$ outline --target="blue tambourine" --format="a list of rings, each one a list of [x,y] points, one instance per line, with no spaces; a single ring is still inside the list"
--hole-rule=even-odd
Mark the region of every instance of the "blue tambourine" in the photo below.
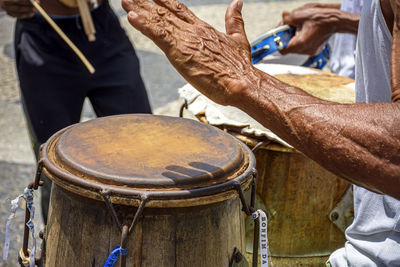
[[[257,63],[261,60],[268,55],[272,54],[287,47],[289,42],[295,33],[295,29],[287,25],[283,25],[267,32],[263,34],[250,43],[251,49],[251,59],[253,64]],[[301,66],[316,68],[321,69],[325,66],[328,61],[330,57],[330,47],[327,43],[324,47],[322,52],[318,55],[309,57]]]

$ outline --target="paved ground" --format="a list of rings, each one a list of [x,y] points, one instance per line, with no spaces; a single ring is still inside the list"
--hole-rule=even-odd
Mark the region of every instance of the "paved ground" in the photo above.
[[[3,250],[4,235],[6,218],[8,217],[9,201],[22,192],[24,188],[33,177],[35,161],[31,150],[22,112],[13,58],[12,46],[13,20],[0,11],[0,249]],[[167,60],[156,46],[135,30],[127,22],[125,14],[117,0],[113,0],[112,4],[128,34],[134,42],[142,65],[142,74],[149,92],[153,109],[157,112],[163,112],[163,107],[168,103],[177,99],[177,89],[186,83],[169,64]],[[279,22],[281,12],[286,9],[290,10],[309,1],[264,1],[246,0],[243,9],[247,33],[250,40],[274,26]],[[184,2],[189,5],[196,14],[218,29],[224,32],[224,13],[229,0],[189,0]],[[16,251],[22,246],[23,212],[20,208],[14,221],[12,235],[12,247],[9,261],[0,262],[0,266],[16,266]],[[90,105],[86,104],[82,115],[83,119],[89,119],[94,117]],[[314,1],[315,2],[338,2],[333,0]],[[40,228],[42,223],[38,215],[37,222]]]

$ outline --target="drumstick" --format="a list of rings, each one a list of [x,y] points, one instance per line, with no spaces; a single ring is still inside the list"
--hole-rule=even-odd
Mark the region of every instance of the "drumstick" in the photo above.
[[[87,3],[86,0],[77,0],[77,2],[81,17],[83,26],[86,34],[88,36],[88,40],[91,42],[95,41],[95,29],[92,17],[91,16],[89,8]]]
[[[31,3],[36,9],[45,19],[50,25],[59,35],[68,45],[75,53],[80,59],[85,66],[92,75],[95,71],[94,67],[91,64],[83,54],[74,44],[65,34],[58,26],[47,14],[38,3],[33,0],[29,0]]]

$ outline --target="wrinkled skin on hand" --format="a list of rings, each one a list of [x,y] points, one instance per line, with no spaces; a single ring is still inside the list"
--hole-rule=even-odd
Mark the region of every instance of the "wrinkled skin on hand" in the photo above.
[[[155,42],[164,52],[174,66],[186,80],[216,102],[227,105],[227,100],[234,101],[240,101],[240,99],[234,99],[238,92],[244,89],[248,80],[257,81],[250,58],[250,50],[248,41],[246,37],[241,12],[242,4],[241,0],[233,1],[228,7],[225,18],[226,22],[226,34],[220,32],[195,16],[186,6],[175,0],[154,0],[155,3],[144,0],[123,0],[122,5],[128,13],[128,20],[133,26]]]
[[[330,5],[326,7],[314,4],[307,4],[290,12],[285,10],[282,15],[282,24],[287,24],[296,28],[296,32],[295,35],[288,44],[287,48],[281,51],[282,54],[293,53],[312,55],[318,55],[322,50],[324,45],[335,32],[335,27],[332,25],[334,21],[330,16],[331,13],[337,11],[337,6]]]
[[[0,0],[0,8],[6,11],[6,12],[9,16],[21,19],[24,19],[29,18],[33,16],[35,12],[34,8],[30,2],[26,0]]]

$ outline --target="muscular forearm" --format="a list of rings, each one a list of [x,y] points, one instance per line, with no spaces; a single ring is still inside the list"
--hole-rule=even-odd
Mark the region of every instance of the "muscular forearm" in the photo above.
[[[335,32],[340,33],[348,33],[357,34],[359,21],[360,19],[360,15],[358,14],[354,14],[350,13],[340,10],[336,10],[336,12],[333,12],[331,16],[333,21],[334,19],[336,28]]]
[[[312,9],[314,14],[308,18],[311,19],[315,16],[315,18],[323,23],[325,21],[333,27],[335,32],[342,33],[348,33],[357,34],[360,15],[347,12],[340,9],[341,5],[339,4],[328,4],[310,3],[312,4],[307,4],[302,7],[305,9]]]
[[[309,5],[311,7],[328,8],[340,9],[341,5],[339,4],[323,4],[317,3],[313,3],[311,4],[306,4],[306,6]]]
[[[249,87],[238,97],[241,101],[233,103],[299,150],[329,170],[345,178],[354,183],[365,187],[377,192],[382,192],[400,199],[400,104],[385,103],[379,104],[339,104],[318,99],[297,88],[285,84],[255,69]]]
[[[346,12],[337,8],[326,8],[311,8],[303,10],[301,15],[304,16],[304,21],[311,21],[318,25],[322,25],[328,29],[332,33],[348,33],[357,34],[360,15]],[[293,16],[297,16],[296,11],[295,10]]]

